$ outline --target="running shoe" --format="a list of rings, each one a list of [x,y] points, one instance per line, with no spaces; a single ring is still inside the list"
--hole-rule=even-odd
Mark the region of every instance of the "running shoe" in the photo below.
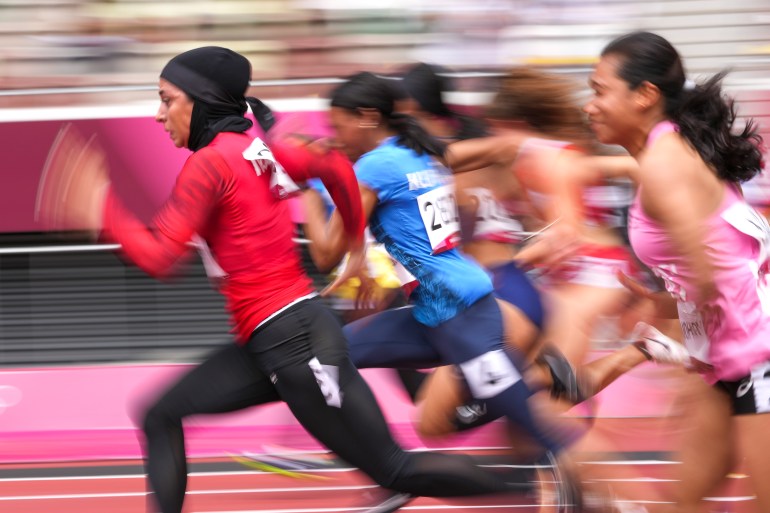
[[[584,401],[587,396],[582,389],[577,376],[573,367],[560,351],[556,347],[551,344],[546,344],[536,359],[546,365],[549,370],[552,380],[551,393],[551,397],[555,399],[563,399],[573,404],[578,404]]]
[[[264,472],[268,472],[298,479],[307,479],[324,480],[329,479],[328,477],[307,473],[309,472],[335,468],[335,462],[317,458],[281,455],[280,456],[261,454],[254,454],[245,452],[240,455],[231,455],[234,460],[242,465],[252,469]]]
[[[396,511],[416,498],[416,496],[400,492],[390,491],[389,495],[375,505],[361,511],[364,513],[391,513]]]
[[[662,333],[651,325],[640,321],[636,325],[632,333],[633,345],[643,353],[647,359],[659,363],[678,365],[687,365],[690,361],[690,355],[686,348],[681,344]]]
[[[478,401],[474,401],[466,405],[461,405],[456,408],[456,420],[458,424],[472,424],[487,413],[486,403]]]

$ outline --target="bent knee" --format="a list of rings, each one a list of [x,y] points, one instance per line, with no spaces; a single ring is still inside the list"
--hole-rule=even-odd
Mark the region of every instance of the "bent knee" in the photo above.
[[[180,426],[182,423],[182,417],[173,413],[171,409],[166,406],[162,401],[152,406],[145,412],[142,423],[142,428],[145,433],[150,433],[157,430],[166,428],[170,426]]]

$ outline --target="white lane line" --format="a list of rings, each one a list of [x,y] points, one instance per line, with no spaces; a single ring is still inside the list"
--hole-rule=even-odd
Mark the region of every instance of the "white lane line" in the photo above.
[[[352,491],[357,491],[375,488],[380,488],[376,485],[358,485],[354,486],[335,486],[311,487],[267,488],[227,489],[205,490],[189,490],[186,495],[214,495],[244,493],[274,493],[297,492],[308,492],[317,493],[321,492]],[[49,500],[96,498],[135,497],[142,497],[147,495],[147,492],[125,492],[121,493],[107,493],[73,494],[39,495],[11,496],[4,496],[0,497],[0,501]]]
[[[657,478],[651,477],[637,477],[635,478],[593,478],[589,481],[585,482],[616,482],[621,483],[644,482],[680,482],[676,479]]]
[[[582,465],[584,464],[599,465],[637,465],[641,466],[648,465],[669,465],[682,464],[678,461],[664,460],[598,460],[596,461],[579,461],[578,463]]]
[[[756,496],[736,496],[734,497],[704,497],[702,500],[712,502],[740,502],[756,500]],[[669,501],[647,500],[626,500],[616,499],[616,503],[641,504],[674,504],[674,502]]]
[[[533,504],[500,504],[498,505],[428,505],[406,506],[399,508],[399,511],[408,510],[414,511],[425,510],[453,510],[458,509],[462,510],[479,509],[523,508],[531,509]],[[261,510],[238,510],[216,511],[197,511],[191,513],[316,513],[339,512],[349,512],[366,510],[371,509],[368,507],[355,507],[351,508],[321,508],[299,509]]]
[[[127,474],[123,475],[101,475],[63,476],[15,478],[0,478],[0,484],[7,482],[30,482],[53,481],[101,480],[128,479],[142,479],[146,478],[146,474]],[[188,474],[189,477],[216,477],[221,476],[226,477],[250,475],[280,475],[275,473],[255,470],[245,470],[241,471],[231,471],[193,472]],[[358,469],[318,469],[311,472],[337,472],[357,470]],[[306,473],[311,471],[302,471]]]
[[[703,499],[704,501],[721,502],[738,502],[754,500],[756,499],[756,496],[752,496],[718,497],[704,497]]]
[[[144,497],[148,494],[145,492],[125,492],[123,493],[108,493],[86,494],[47,495],[33,496],[4,496],[0,497],[0,501],[22,501],[45,500],[79,499],[106,498]]]
[[[97,480],[135,479],[144,479],[146,476],[142,474],[133,474],[131,475],[109,475],[87,476],[70,476],[48,477],[11,478],[0,478],[0,484],[4,483],[21,482],[34,482],[57,481]]]

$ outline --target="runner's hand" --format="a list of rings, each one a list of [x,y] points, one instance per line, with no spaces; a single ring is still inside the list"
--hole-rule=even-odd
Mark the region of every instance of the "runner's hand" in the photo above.
[[[105,197],[109,185],[107,157],[94,136],[87,140],[72,124],[66,124],[60,131],[49,152],[45,167],[38,187],[36,210],[36,218],[48,229],[59,231],[71,231],[88,230],[95,238],[101,228],[102,213]]]
[[[367,245],[365,241],[355,244],[350,250],[346,262],[331,284],[327,285],[321,292],[321,297],[327,297],[347,281],[352,278],[357,277],[361,280],[362,286],[371,280],[366,271],[366,259]]]
[[[678,311],[676,305],[676,300],[666,291],[654,291],[650,289],[637,280],[630,277],[622,271],[618,271],[616,274],[617,279],[622,285],[636,296],[650,300],[654,303],[657,317],[671,319],[678,318]]]

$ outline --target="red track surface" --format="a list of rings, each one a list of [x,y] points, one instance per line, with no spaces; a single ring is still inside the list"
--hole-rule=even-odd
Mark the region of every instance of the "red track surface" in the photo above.
[[[242,513],[259,511],[278,513],[323,513],[360,511],[374,503],[378,492],[367,478],[355,470],[346,469],[312,472],[319,479],[298,479],[248,470],[227,458],[210,458],[192,461],[185,513]],[[103,461],[47,464],[28,464],[0,465],[0,511],[7,513],[38,513],[54,511],[58,513],[140,513],[149,510],[146,505],[145,483],[140,461]],[[663,492],[676,484],[671,482],[676,464],[663,460],[639,459],[648,452],[604,454],[601,463],[595,457],[581,464],[592,486],[611,487],[626,501],[640,501],[653,511]],[[404,507],[406,511],[436,511],[477,512],[482,510],[528,512],[554,510],[526,505],[532,501],[522,497],[498,497],[452,500],[419,499]],[[749,496],[747,479],[739,475],[728,480],[718,495],[721,499],[709,501],[704,511],[719,513],[755,513],[753,501],[724,499]]]

